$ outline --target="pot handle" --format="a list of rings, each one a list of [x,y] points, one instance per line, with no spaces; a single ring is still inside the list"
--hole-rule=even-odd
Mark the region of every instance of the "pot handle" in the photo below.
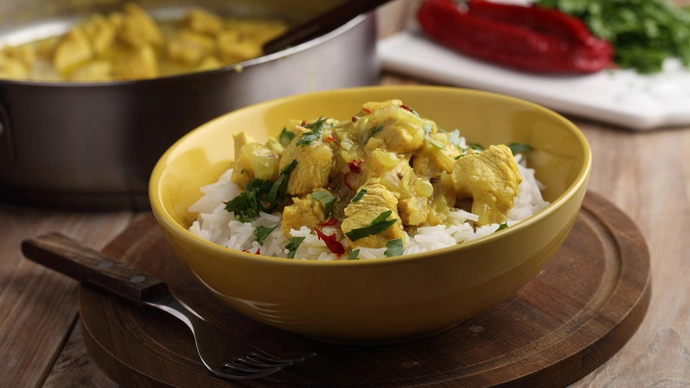
[[[9,159],[13,161],[15,160],[15,154],[14,145],[11,128],[9,116],[5,108],[0,104],[0,144],[2,141],[2,136],[6,137],[7,143],[8,145]]]

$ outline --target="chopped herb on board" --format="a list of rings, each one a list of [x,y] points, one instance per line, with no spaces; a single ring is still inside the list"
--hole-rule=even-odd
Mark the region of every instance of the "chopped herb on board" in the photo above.
[[[359,260],[358,255],[360,251],[359,249],[355,249],[355,250],[350,251],[348,255],[348,260]]]
[[[515,142],[512,142],[508,144],[508,145],[513,155],[516,155],[521,152],[534,150],[532,146],[520,144]]]
[[[258,243],[262,246],[263,246],[264,240],[267,238],[270,233],[274,231],[277,227],[278,226],[276,226],[272,228],[262,226],[258,226],[253,232],[253,234],[256,238]]]
[[[305,238],[306,237],[293,237],[288,239],[289,241],[285,248],[289,251],[287,255],[287,258],[293,259],[295,255],[296,251],[301,244]]]
[[[502,223],[501,223],[497,229],[494,231],[497,232],[503,230],[507,228],[508,228],[508,226],[506,222]]]
[[[387,250],[383,253],[386,257],[401,256],[403,253],[403,243],[401,238],[391,240],[387,242],[386,246]]]
[[[365,189],[361,189],[352,200],[352,202],[357,202],[361,200],[367,192],[367,190]]]
[[[398,221],[397,219],[386,220],[392,213],[391,209],[387,211],[382,213],[372,221],[370,225],[365,227],[352,229],[344,234],[352,241],[355,241],[366,237],[371,235],[375,235],[383,232]]]
[[[324,207],[324,219],[328,219],[332,213],[336,202],[336,197],[327,193],[327,192],[320,190],[312,193],[312,197],[322,203]]]
[[[295,136],[295,134],[286,130],[284,127],[279,136],[279,141],[281,145],[285,147],[289,145],[291,143]]]

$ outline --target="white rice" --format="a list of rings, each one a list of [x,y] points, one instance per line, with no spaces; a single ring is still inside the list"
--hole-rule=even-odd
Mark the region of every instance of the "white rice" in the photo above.
[[[203,196],[189,208],[190,212],[199,213],[189,230],[194,234],[206,240],[233,249],[277,257],[287,257],[288,250],[284,248],[289,242],[283,233],[281,226],[282,213],[273,214],[261,213],[259,217],[251,222],[245,223],[235,220],[234,214],[225,210],[224,202],[238,195],[243,190],[230,180],[232,168],[221,175],[217,182],[201,188]],[[457,209],[449,213],[447,225],[421,227],[411,236],[405,232],[404,245],[404,254],[410,254],[448,247],[485,236],[495,232],[499,224],[486,225],[481,227],[475,227],[472,222],[478,220],[478,215]],[[519,186],[514,205],[508,216],[507,225],[511,226],[527,218],[550,204],[542,199],[543,185],[535,179],[533,169],[527,168],[521,154],[517,154],[515,158],[523,179]],[[340,257],[330,252],[323,241],[306,226],[298,230],[292,229],[289,234],[293,237],[306,237],[295,252],[294,259],[323,260],[332,260],[347,259],[347,254]],[[383,257],[386,249],[360,248],[359,259],[371,259]],[[258,226],[276,227],[264,241],[261,247],[252,233]],[[323,227],[322,232],[326,235],[336,234],[345,248],[349,250],[349,243],[337,227]],[[460,137],[452,140],[465,144],[464,138]]]

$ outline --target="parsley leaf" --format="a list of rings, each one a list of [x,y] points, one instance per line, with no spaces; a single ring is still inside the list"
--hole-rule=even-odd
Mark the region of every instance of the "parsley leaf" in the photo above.
[[[332,213],[336,202],[336,197],[322,190],[312,192],[312,197],[322,203],[324,207],[324,219],[328,219]]]
[[[257,218],[260,212],[271,213],[281,203],[285,200],[285,196],[287,189],[287,184],[290,174],[297,164],[295,159],[291,163],[280,170],[280,176],[276,182],[267,181],[255,179],[245,185],[245,191],[226,203],[225,210],[234,213],[236,219],[242,222],[249,222]]]
[[[661,71],[663,62],[667,57],[679,57],[685,66],[690,65],[690,46],[687,41],[690,36],[690,16],[687,10],[679,8],[664,0],[619,0],[613,1],[591,0],[537,0],[536,5],[556,8],[582,20],[593,34],[610,42],[614,47],[614,61],[622,68],[636,68],[639,73],[651,73]]]
[[[384,129],[384,127],[383,125],[379,125],[372,128],[370,135],[370,138],[374,136],[377,133]]]
[[[382,213],[372,221],[370,225],[365,227],[352,229],[344,234],[352,241],[355,241],[360,239],[371,235],[375,235],[383,232],[398,221],[397,219],[386,220],[392,213],[391,209],[387,211]]]
[[[361,189],[355,196],[352,200],[352,202],[357,202],[363,198],[363,197],[367,192],[367,190],[365,189]]]
[[[442,149],[445,148],[445,145],[441,142],[437,140],[430,137],[429,136],[428,140],[431,144],[438,148]]]
[[[427,123],[423,127],[424,133],[425,131],[425,136],[427,136],[431,133],[432,129],[432,125]]]
[[[348,259],[346,260],[359,260],[358,255],[360,251],[359,249],[355,249],[355,250],[350,251],[348,255]]]
[[[279,136],[279,141],[281,145],[285,147],[289,145],[291,143],[295,136],[295,134],[286,130],[284,127]]]
[[[324,123],[326,122],[327,118],[321,117],[313,123],[303,126],[306,128],[311,129],[311,131],[303,133],[297,143],[298,146],[306,146],[310,144],[321,137],[321,132],[323,128]]]
[[[508,226],[506,222],[502,223],[501,223],[497,229],[494,231],[497,232],[503,230],[507,228],[508,228]]]
[[[386,243],[386,247],[387,249],[384,253],[385,256],[388,257],[398,256],[402,255],[404,250],[403,247],[403,243],[401,238],[391,240]]]
[[[481,145],[477,144],[468,144],[468,147],[481,152],[482,151],[484,151],[484,149]]]
[[[455,160],[461,159],[459,158],[466,156],[466,154],[461,154],[457,156],[456,155]]]
[[[253,234],[256,238],[258,243],[262,246],[263,246],[264,241],[268,236],[273,231],[277,228],[277,224],[275,227],[271,228],[266,227],[262,226],[257,227],[253,232]]]
[[[293,259],[295,255],[296,251],[301,244],[305,238],[306,237],[293,237],[288,239],[289,241],[285,248],[289,250],[288,255],[287,253],[287,258]]]
[[[520,144],[515,142],[511,142],[508,146],[510,149],[513,155],[515,155],[521,152],[533,150],[533,147],[526,145]]]

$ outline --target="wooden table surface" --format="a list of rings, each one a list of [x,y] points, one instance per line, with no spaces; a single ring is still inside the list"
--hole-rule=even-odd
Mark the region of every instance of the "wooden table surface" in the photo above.
[[[613,358],[589,375],[575,383],[574,387],[604,386],[611,387],[690,387],[690,127],[662,129],[641,133],[569,116],[584,133],[592,146],[593,166],[589,188],[607,198],[629,215],[639,226],[650,249],[652,274],[652,298],[648,313],[637,333]],[[77,309],[77,283],[24,259],[20,251],[20,243],[23,239],[47,232],[58,231],[98,250],[127,227],[137,215],[131,212],[92,213],[46,210],[0,203],[0,387],[113,387],[117,386],[100,371],[86,351],[81,334]],[[384,37],[402,28],[414,5],[408,0],[398,0],[379,9],[379,35]],[[380,82],[384,84],[417,83],[421,81],[383,72]]]

